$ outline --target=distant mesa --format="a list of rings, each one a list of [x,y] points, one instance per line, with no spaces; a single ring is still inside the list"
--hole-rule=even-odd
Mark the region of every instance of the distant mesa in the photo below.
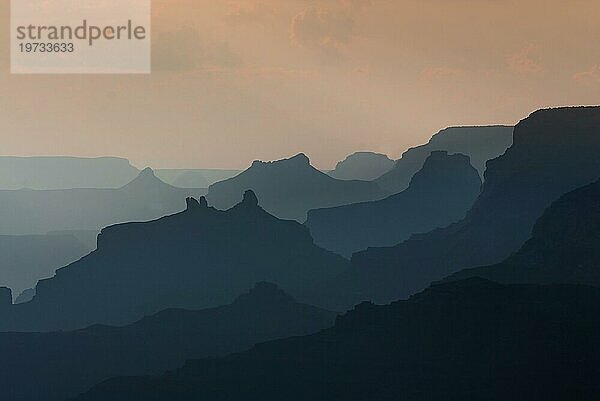
[[[311,166],[308,157],[302,153],[291,158],[272,162],[254,161],[250,168],[233,178],[211,185],[208,192],[207,198],[210,204],[220,209],[227,209],[239,202],[241,194],[248,189],[252,189],[261,201],[261,205],[268,211],[279,218],[292,219],[302,222],[306,220],[306,214],[310,209],[337,206],[362,201],[380,199],[390,194],[383,190],[374,182],[337,180]]]
[[[131,221],[142,221],[154,219],[180,210],[184,207],[186,197],[203,195],[207,192],[203,189],[182,189],[171,186],[158,179],[150,168],[142,170],[131,182],[118,189],[79,189],[38,191],[28,190],[0,191],[0,202],[3,206],[0,210],[0,219],[3,223],[0,227],[0,234],[12,235],[39,234],[55,231],[78,231],[93,230],[97,232],[103,227],[114,224]]]
[[[17,190],[21,189],[44,190],[55,190],[88,188],[103,189],[114,189],[121,188],[136,177],[141,172],[126,159],[115,157],[106,157],[90,158],[57,156],[41,157],[20,157],[0,156],[0,190]],[[162,181],[179,188],[207,188],[212,184],[233,177],[242,171],[229,169],[157,169],[156,174]]]
[[[188,207],[185,211],[149,222],[121,224],[103,229],[98,238],[97,250],[57,272],[55,276],[38,283],[35,296],[31,302],[16,305],[7,312],[0,315],[0,331],[47,331],[76,329],[99,323],[122,325],[167,308],[198,309],[226,304],[255,282],[267,281],[275,283],[298,299],[306,300],[310,291],[318,283],[329,280],[348,268],[348,260],[316,246],[307,228],[294,221],[279,220],[262,209],[254,192],[249,190],[244,193],[242,202],[227,211],[221,211],[208,206],[204,200],[198,201],[188,198]],[[309,299],[318,303],[326,303],[316,299]]]
[[[343,160],[337,163],[335,170],[331,171],[329,175],[337,179],[346,180],[361,180],[370,181],[379,177],[393,168],[395,162],[386,155],[372,152],[357,152],[350,155]]]
[[[450,155],[445,151],[434,151],[426,160],[421,170],[415,174],[408,189],[400,193],[378,201],[366,202],[333,208],[310,210],[306,224],[310,229],[313,237],[318,245],[348,257],[358,251],[377,246],[391,246],[409,238],[411,234],[426,232],[439,227],[444,227],[463,218],[479,195],[481,188],[481,180],[477,171],[471,165],[467,156],[458,154]]]
[[[335,313],[297,302],[273,283],[261,282],[237,297],[233,303],[211,309],[195,310],[169,309],[147,317],[123,327],[105,326],[92,326],[81,330],[46,333],[0,333],[0,353],[5,361],[11,361],[0,366],[0,380],[3,400],[27,400],[46,401],[65,400],[86,391],[95,384],[117,375],[137,375],[160,374],[169,369],[174,369],[184,364],[187,359],[220,356],[248,349],[257,343],[291,336],[308,335],[333,325],[336,317]]]
[[[503,285],[480,279],[463,281],[433,286],[409,299],[382,306],[366,303],[338,318],[334,327],[309,336],[296,337],[259,344],[248,351],[224,357],[190,360],[180,368],[155,377],[119,377],[99,383],[87,392],[75,398],[76,401],[160,401],[183,400],[205,401],[224,400],[298,401],[399,400],[417,401],[480,400],[496,401],[525,399],[534,401],[593,400],[598,395],[597,379],[600,350],[594,342],[600,329],[600,288],[576,286]]]
[[[65,157],[16,157],[0,156],[0,189],[9,190],[27,189],[40,190],[53,190],[83,188],[115,189],[123,186],[137,176],[140,172],[126,159],[111,157],[89,158]]]
[[[563,194],[596,181],[600,175],[600,106],[540,110],[520,122],[514,129],[514,144],[501,156],[487,163],[486,177],[481,195],[463,220],[448,227],[419,235],[392,247],[373,248],[355,253],[352,258],[352,268],[330,286],[326,293],[354,294],[355,298],[349,305],[366,298],[381,304],[404,297],[425,287],[429,284],[462,269],[499,263],[521,247],[529,237],[536,221],[548,206]]]
[[[472,164],[479,172],[482,177],[486,168],[486,162],[503,154],[512,143],[513,131],[513,126],[482,126],[480,127],[453,127],[445,129],[434,135],[427,144],[410,149],[403,154],[401,158],[396,162],[394,167],[375,180],[381,187],[393,193],[397,193],[407,188],[413,175],[422,168],[424,162],[432,151],[441,150],[451,153],[459,153],[469,156]]]

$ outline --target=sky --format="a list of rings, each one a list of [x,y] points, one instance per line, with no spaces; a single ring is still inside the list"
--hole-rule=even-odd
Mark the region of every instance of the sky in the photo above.
[[[245,168],[254,160],[273,160],[304,152],[318,168],[329,168],[350,153],[363,150],[382,152],[396,159],[409,147],[424,143],[438,130],[452,125],[514,124],[538,108],[572,105],[600,104],[600,2],[596,0],[228,0],[153,0],[152,31],[153,72],[149,75],[10,75],[8,29],[0,29],[0,155],[127,156],[137,167],[176,168]],[[9,26],[9,0],[0,0],[0,26]]]

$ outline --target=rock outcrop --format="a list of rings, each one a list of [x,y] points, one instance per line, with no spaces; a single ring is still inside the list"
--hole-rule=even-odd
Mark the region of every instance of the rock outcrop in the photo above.
[[[45,234],[54,231],[93,230],[97,232],[103,227],[124,222],[151,220],[183,209],[186,196],[200,196],[207,192],[203,189],[182,189],[173,187],[159,180],[150,168],[146,168],[133,180],[123,187],[116,189],[79,189],[38,191],[28,190],[0,191],[0,222],[0,234],[15,235]]]
[[[376,181],[381,187],[393,193],[397,193],[407,188],[414,174],[422,168],[424,162],[432,151],[443,150],[451,153],[459,153],[469,156],[472,164],[483,178],[486,167],[486,162],[503,154],[512,143],[513,127],[507,126],[483,126],[479,127],[453,127],[445,129],[434,135],[427,144],[410,149],[404,153],[391,170],[380,177]]]
[[[98,323],[109,324],[126,324],[166,308],[198,309],[226,304],[255,282],[266,281],[275,283],[301,300],[316,284],[334,277],[348,267],[348,261],[315,245],[307,228],[296,222],[280,220],[260,208],[257,197],[252,191],[247,191],[242,202],[227,211],[221,211],[207,206],[205,200],[196,201],[188,200],[188,208],[183,212],[146,223],[130,223],[104,228],[98,237],[97,250],[78,261],[57,271],[55,277],[38,282],[35,296],[31,302],[14,306],[9,312],[0,315],[0,331],[12,330],[43,331],[75,329]]]
[[[352,304],[361,299],[371,299],[379,303],[401,298],[425,288],[428,284],[465,268],[494,264],[502,261],[519,249],[529,237],[536,221],[548,206],[562,195],[597,180],[600,174],[600,106],[540,110],[520,122],[514,129],[514,143],[505,154],[489,162],[481,195],[463,220],[446,228],[419,235],[393,247],[385,248],[374,248],[354,254],[352,261],[352,269],[333,283],[332,288],[343,294],[354,294],[356,299],[346,302]]]
[[[371,181],[381,176],[392,169],[395,162],[386,155],[372,152],[357,152],[348,156],[342,161],[338,162],[335,169],[328,174],[336,179],[349,180],[360,180]]]
[[[0,287],[0,309],[8,309],[13,303],[12,296],[12,292],[10,288],[4,287]]]
[[[591,400],[596,398],[599,390],[597,379],[600,354],[597,339],[600,328],[600,288],[579,286],[506,286],[479,279],[434,286],[408,300],[382,306],[365,303],[338,319],[334,327],[313,335],[261,344],[246,352],[226,357],[190,361],[181,368],[158,377],[119,377],[99,384],[75,401],[160,401],[183,400],[206,401],[222,400],[235,401],[259,400],[264,401],[334,401],[399,400],[418,401],[479,400],[494,401],[517,400],[542,401]]]
[[[400,193],[378,201],[366,202],[333,208],[310,210],[306,224],[310,229],[313,237],[318,245],[348,257],[353,253],[370,247],[394,245],[409,238],[411,234],[426,232],[439,227],[444,227],[463,218],[479,195],[481,188],[481,180],[477,171],[471,165],[467,156],[457,154],[451,155],[444,151],[435,151],[428,157],[420,171],[414,176],[408,189]]]
[[[335,313],[299,303],[274,284],[261,282],[237,298],[233,303],[215,308],[195,311],[176,309],[165,310],[126,326],[93,326],[82,330],[47,333],[0,333],[0,354],[5,361],[11,361],[0,366],[0,380],[3,400],[18,401],[48,401],[65,400],[87,390],[93,385],[116,375],[136,375],[157,374],[181,366],[188,358],[215,357],[246,350],[257,343],[292,336],[307,335],[334,325]]]
[[[552,205],[536,223],[531,237],[520,250],[503,262],[496,265],[463,270],[451,276],[446,280],[459,280],[471,277],[481,277],[501,283],[530,283],[549,284],[554,283],[600,285],[600,180],[594,183],[564,195]]]
[[[250,168],[235,177],[210,186],[207,197],[212,206],[222,209],[226,209],[239,202],[241,194],[246,190],[251,189],[260,197],[262,206],[269,212],[280,218],[293,219],[301,222],[305,221],[308,210],[317,208],[338,206],[357,202],[384,198],[389,194],[373,182],[337,180],[311,166],[308,157],[302,153],[289,159],[272,162],[255,161]]]

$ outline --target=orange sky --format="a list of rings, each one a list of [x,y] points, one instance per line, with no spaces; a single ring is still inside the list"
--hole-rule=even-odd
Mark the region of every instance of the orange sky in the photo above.
[[[536,108],[572,104],[600,104],[600,2],[593,0],[389,0],[222,0],[153,0],[153,74],[149,76],[10,76],[7,29],[0,31],[0,154],[29,155],[63,154],[84,156],[113,155],[128,157],[139,167],[246,167],[253,159],[274,159],[304,151],[317,166],[327,168],[350,152],[361,150],[382,151],[396,158],[409,146],[423,143],[436,131],[450,125],[514,123]],[[9,25],[8,0],[0,0],[0,24]]]

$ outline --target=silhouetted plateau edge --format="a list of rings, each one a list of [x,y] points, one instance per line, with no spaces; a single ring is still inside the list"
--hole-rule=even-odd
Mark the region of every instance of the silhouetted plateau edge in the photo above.
[[[248,400],[278,401],[282,400],[323,401],[421,400],[442,401],[468,399],[494,401],[509,400],[554,401],[595,399],[600,390],[597,378],[600,353],[597,340],[600,329],[600,288],[580,286],[502,285],[480,279],[469,280],[433,286],[409,299],[381,307],[365,302],[338,319],[334,327],[315,334],[260,344],[249,351],[225,357],[189,361],[184,367],[157,377],[115,378],[99,384],[74,400],[81,401],[170,401],[177,399],[189,401]]]
[[[251,189],[261,198],[261,204],[267,211],[280,218],[293,219],[301,222],[305,221],[308,210],[317,208],[337,206],[362,201],[381,199],[389,195],[389,192],[382,190],[375,182],[352,180],[340,180],[333,178],[311,166],[308,157],[302,153],[291,158],[272,162],[255,161],[250,168],[230,179],[211,185],[208,192],[207,198],[210,204],[220,209],[227,209],[239,202],[240,196],[246,189]]]
[[[185,211],[150,222],[121,224],[103,229],[98,238],[97,249],[78,261],[57,271],[54,277],[38,282],[34,299],[27,303],[15,305],[0,313],[0,331],[46,331],[76,329],[97,323],[112,324],[126,324],[147,315],[172,307],[199,309],[229,303],[246,288],[259,281],[274,282],[301,300],[305,300],[316,284],[333,278],[348,267],[348,261],[315,245],[307,228],[296,222],[277,219],[258,206],[258,199],[252,191],[246,191],[243,201],[227,211],[221,211],[208,206],[205,198],[196,199],[188,198]],[[323,300],[310,298],[311,303],[324,304]]]
[[[383,188],[393,193],[397,193],[407,188],[413,175],[422,168],[424,162],[432,151],[446,151],[451,154],[456,153],[464,154],[470,157],[471,162],[483,178],[486,167],[486,162],[503,154],[512,143],[513,126],[476,126],[474,127],[453,127],[447,128],[435,134],[427,144],[412,148],[406,151],[391,170],[375,180]]]
[[[84,188],[102,188],[115,189],[125,185],[136,177],[141,172],[126,159],[113,157],[88,158],[55,156],[49,157],[18,157],[0,156],[0,189],[7,190],[29,189],[42,190],[54,190]]]
[[[371,249],[355,253],[352,258],[352,268],[334,281],[323,293],[338,292],[340,300],[346,296],[346,301],[339,305],[330,305],[340,310],[362,299],[369,299],[382,303],[405,297],[461,269],[498,263],[517,250],[528,239],[536,221],[551,203],[565,193],[593,182],[600,176],[600,106],[539,110],[519,123],[514,130],[514,143],[503,155],[487,163],[486,177],[481,195],[462,221],[426,234],[415,235],[410,239],[392,247]]]
[[[66,231],[99,230],[104,227],[123,222],[152,220],[180,210],[185,206],[185,198],[189,196],[199,196],[206,193],[206,189],[186,189],[176,188],[161,181],[156,177],[151,169],[146,168],[138,176],[123,187],[116,189],[29,190],[0,191],[0,219],[3,223],[0,227],[0,234],[12,235],[43,234],[54,231]]]
[[[0,333],[0,353],[5,361],[11,361],[0,366],[0,384],[3,400],[20,401],[61,401],[87,390],[93,385],[116,375],[160,374],[169,369],[174,369],[184,364],[187,359],[192,358],[223,356],[229,353],[243,351],[258,343],[279,338],[310,334],[333,325],[335,320],[335,313],[298,303],[273,284],[263,282],[256,285],[229,305],[196,311],[177,309],[165,310],[126,326],[118,327],[96,325],[78,331],[44,333]]]
[[[370,181],[379,177],[393,168],[395,162],[386,155],[373,152],[356,152],[346,157],[343,161],[338,162],[335,169],[328,174],[334,178],[345,180],[361,180]]]

